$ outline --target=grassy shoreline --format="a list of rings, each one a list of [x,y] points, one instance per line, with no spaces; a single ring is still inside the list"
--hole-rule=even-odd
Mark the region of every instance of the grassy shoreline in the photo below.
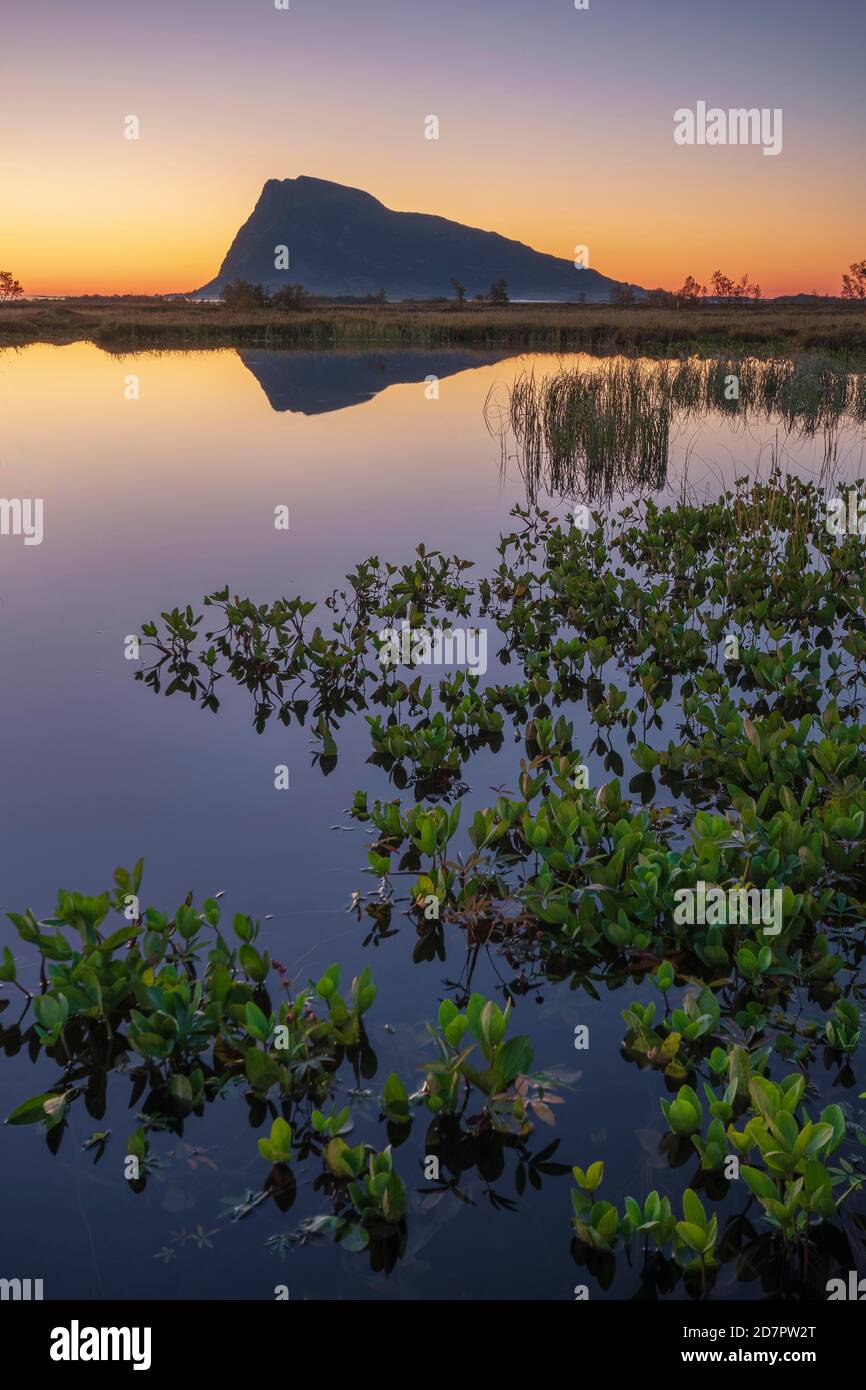
[[[315,306],[302,311],[228,310],[219,305],[131,301],[103,304],[69,300],[0,305],[0,348],[42,343],[68,344],[87,340],[109,351],[250,346],[319,349],[339,347],[461,347],[531,349],[555,351],[638,352],[661,356],[689,351],[750,350],[772,355],[822,353],[866,364],[866,314],[862,306],[744,307],[703,306],[695,309],[629,308],[601,305],[422,306],[391,305]]]

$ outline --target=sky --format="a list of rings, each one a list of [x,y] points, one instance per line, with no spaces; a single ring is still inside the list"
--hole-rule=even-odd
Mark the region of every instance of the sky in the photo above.
[[[264,0],[3,0],[0,63],[0,267],[15,274],[28,294],[168,292],[197,288],[214,276],[237,229],[249,215],[266,180],[304,174],[364,188],[393,209],[435,213],[514,238],[573,261],[576,246],[586,246],[593,269],[643,286],[675,288],[690,274],[706,284],[715,269],[759,283],[765,295],[802,292],[838,293],[843,270],[866,255],[866,185],[862,173],[866,113],[866,7],[857,0],[594,0],[582,11],[570,0],[288,0],[288,11]],[[783,146],[775,158],[753,145],[677,145],[674,113],[701,101],[712,107],[782,108]],[[139,139],[124,138],[128,116],[138,117]],[[439,120],[439,140],[425,139],[425,120]]]

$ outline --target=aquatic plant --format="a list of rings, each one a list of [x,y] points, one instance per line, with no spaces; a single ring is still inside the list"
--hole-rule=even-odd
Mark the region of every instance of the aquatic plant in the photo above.
[[[398,1126],[408,1125],[411,1121],[411,1117],[408,1094],[404,1085],[396,1073],[391,1073],[384,1083],[382,1108],[389,1122]]]
[[[258,1146],[260,1155],[273,1164],[286,1163],[292,1158],[292,1129],[282,1117],[278,1116],[273,1121],[269,1137],[258,1139]]]
[[[826,1038],[831,1047],[842,1053],[854,1053],[859,1045],[861,1034],[860,1017],[859,1010],[851,1001],[842,999],[837,1001],[834,1007],[834,1017],[827,1020],[825,1027]]]
[[[376,990],[369,967],[365,968],[358,977],[353,980],[351,988],[351,1006],[347,1005],[338,991],[340,980],[340,967],[335,963],[326,970],[315,986],[316,992],[327,1004],[329,1024],[336,1040],[343,1046],[357,1043],[361,1035],[363,1015],[370,1009],[376,997]]]
[[[174,607],[146,629],[157,658],[142,680],[220,712],[219,682],[227,679],[250,691],[254,723],[308,721],[320,771],[334,767],[343,723],[364,713],[372,763],[391,784],[386,794],[356,790],[349,815],[371,833],[360,860],[376,887],[351,903],[373,941],[405,930],[419,963],[465,949],[462,977],[449,980],[415,1093],[394,1070],[379,1085],[364,1022],[377,994],[367,969],[345,990],[336,964],[297,989],[271,958],[265,925],[241,913],[224,922],[219,900],[184,901],[172,915],[140,906],[141,866],[117,874],[113,895],[60,894],[53,917],[20,912],[11,919],[42,967],[39,986],[7,949],[0,963],[0,983],[22,999],[25,1013],[10,1035],[62,1069],[56,1084],[14,1109],[15,1124],[43,1122],[50,1144],[60,1143],[71,1105],[133,1053],[132,1086],[146,1094],[142,1133],[181,1125],[230,1088],[243,1093],[265,1158],[286,1171],[252,1201],[291,1201],[290,1169],[323,1156],[320,1184],[336,1208],[301,1231],[373,1251],[383,1269],[400,1253],[405,1201],[390,1159],[366,1142],[348,1145],[349,1103],[377,1101],[394,1145],[420,1138],[446,1171],[435,1186],[467,1201],[465,1174],[477,1166],[494,1207],[507,1210],[514,1199],[492,1185],[510,1155],[523,1190],[554,1164],[526,1148],[535,1121],[553,1122],[556,1079],[535,1072],[529,1035],[508,1036],[520,995],[561,982],[589,996],[628,986],[622,1057],[649,1070],[668,1128],[658,1151],[673,1170],[691,1160],[695,1173],[678,1222],[678,1196],[601,1201],[599,1165],[575,1170],[574,1216],[581,1245],[607,1257],[639,1233],[665,1261],[706,1281],[719,1255],[718,1221],[704,1206],[738,1192],[729,1160],[741,1159],[742,1195],[762,1217],[769,1260],[794,1247],[804,1256],[863,1186],[857,1134],[840,1106],[824,1106],[816,1121],[809,1074],[817,1055],[851,1085],[859,1051],[866,858],[865,586],[859,537],[830,534],[819,489],[777,475],[760,484],[742,482],[713,503],[627,506],[586,530],[536,509],[519,509],[492,573],[469,580],[469,561],[420,549],[406,565],[364,561],[325,605],[328,621],[309,631],[312,606],[297,598],[263,606],[220,589],[204,606],[218,610],[217,627],[207,633],[193,606]],[[487,680],[463,671],[425,682],[421,669],[384,670],[376,651],[381,625],[456,618],[484,619],[502,644]],[[475,988],[473,971],[480,954],[504,963],[501,1003]],[[472,764],[482,750],[504,768],[492,797],[475,795]],[[345,1061],[355,1074],[344,1105],[331,1099]],[[412,1135],[410,1124],[427,1111],[429,1133]],[[774,1081],[779,1059],[801,1071]]]
[[[394,1169],[390,1146],[378,1153],[362,1145],[351,1148],[338,1138],[330,1142],[325,1153],[326,1166],[337,1181],[345,1185],[345,1190],[360,1224],[351,1231],[344,1229],[338,1236],[340,1243],[352,1249],[364,1249],[370,1238],[369,1228],[377,1229],[380,1236],[403,1222],[406,1214],[408,1198],[405,1184]]]
[[[746,1158],[754,1149],[764,1168],[741,1165],[740,1175],[763,1206],[766,1219],[791,1238],[808,1229],[810,1217],[829,1218],[836,1214],[837,1206],[832,1190],[834,1180],[826,1167],[826,1160],[842,1145],[846,1130],[844,1115],[837,1105],[827,1106],[814,1124],[803,1107],[804,1124],[798,1124],[796,1114],[806,1087],[805,1077],[795,1073],[784,1078],[778,1085],[765,1078],[751,1078],[749,1085],[749,1108],[751,1116],[741,1131],[729,1124],[727,1136],[740,1158]]]
[[[180,1121],[231,1084],[241,1082],[261,1101],[275,1088],[283,1098],[327,1095],[340,1057],[363,1043],[363,1016],[372,1005],[376,991],[367,968],[353,981],[350,1004],[339,995],[339,967],[331,966],[314,988],[328,1010],[324,1018],[315,1013],[311,988],[272,1007],[264,985],[274,971],[268,952],[255,949],[261,925],[238,913],[233,920],[238,946],[231,946],[220,929],[220,904],[210,898],[197,910],[190,895],[173,916],[137,906],[143,866],[140,860],[131,874],[118,869],[114,900],[108,892],[95,897],[60,892],[53,917],[41,922],[32,912],[10,914],[23,940],[36,946],[42,961],[43,991],[32,997],[34,1044],[65,1069],[58,1087],[15,1108],[8,1121],[17,1125],[43,1121],[48,1130],[56,1130],[92,1075],[106,1076],[128,1048],[138,1054],[141,1084],[150,1083],[156,1109]],[[123,926],[106,932],[103,926],[112,910],[121,915]],[[282,1130],[267,1143],[284,1147]]]
[[[338,1111],[333,1111],[326,1116],[320,1109],[314,1110],[310,1117],[311,1126],[317,1135],[329,1138],[337,1137],[347,1132],[351,1128],[349,1107],[344,1107]]]
[[[470,1084],[487,1098],[480,1122],[502,1132],[527,1133],[531,1127],[531,1115],[534,1101],[543,1100],[544,1086],[542,1079],[540,1097],[530,1096],[516,1084],[519,1078],[532,1079],[529,1075],[533,1060],[531,1043],[527,1036],[505,1037],[511,1008],[510,1000],[503,1011],[494,1001],[473,992],[468,1001],[465,1013],[460,1013],[451,1000],[443,1000],[439,1012],[439,1030],[429,1027],[440,1061],[426,1064],[424,1085],[419,1093],[432,1113],[455,1113],[466,1101]],[[474,1045],[463,1046],[467,1030],[480,1048],[485,1066],[479,1067],[470,1063]]]
[[[703,1121],[703,1113],[700,1100],[692,1088],[688,1086],[681,1086],[673,1102],[662,1098],[660,1104],[663,1112],[673,1132],[678,1135],[690,1136],[699,1132]]]
[[[823,433],[829,439],[842,423],[861,424],[866,418],[866,376],[832,360],[808,357],[785,359],[728,356],[704,359],[694,356],[679,360],[655,361],[622,357],[568,367],[536,376],[535,369],[517,374],[503,399],[498,389],[491,393],[484,411],[489,431],[499,438],[504,464],[513,445],[531,499],[543,488],[550,494],[575,496],[590,501],[609,501],[614,492],[654,492],[665,486],[672,428],[708,411],[718,411],[746,428],[751,422],[777,417],[787,432],[807,438]]]
[[[632,1198],[626,1198],[622,1214],[613,1203],[596,1199],[594,1194],[603,1179],[604,1165],[596,1161],[585,1172],[577,1166],[573,1171],[577,1186],[571,1190],[574,1229],[583,1242],[602,1252],[611,1253],[619,1239],[626,1245],[637,1235],[642,1235],[660,1250],[670,1245],[677,1260],[687,1269],[704,1271],[716,1262],[715,1250],[718,1237],[718,1219],[715,1214],[709,1217],[698,1195],[689,1187],[682,1196],[683,1220],[675,1220],[668,1198],[660,1198],[658,1192],[650,1192],[643,1207]]]

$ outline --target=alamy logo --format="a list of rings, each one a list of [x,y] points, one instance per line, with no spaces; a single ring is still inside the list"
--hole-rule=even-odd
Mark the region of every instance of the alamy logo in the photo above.
[[[841,1278],[830,1279],[826,1285],[828,1301],[866,1301],[866,1278],[858,1280],[857,1271],[848,1271],[847,1286],[845,1280]]]
[[[782,108],[757,108],[707,109],[706,101],[697,101],[696,110],[681,108],[674,112],[674,142],[680,145],[762,145],[764,156],[776,156],[782,151]]]
[[[42,545],[42,498],[0,498],[0,535],[22,535],[25,545]]]
[[[444,666],[466,666],[475,674],[484,675],[487,669],[487,629],[434,629],[414,628],[405,619],[399,628],[385,628],[377,635],[380,644],[379,659],[384,667],[429,665]]]
[[[73,1320],[69,1328],[57,1327],[51,1331],[50,1358],[55,1361],[132,1361],[134,1370],[148,1370],[151,1365],[151,1328],[80,1327],[78,1320]]]
[[[829,499],[827,506],[827,515],[825,521],[826,530],[831,534],[838,535],[845,533],[862,536],[866,535],[866,498],[861,498],[853,488],[847,495],[847,500],[843,497]]]
[[[9,535],[24,536],[24,545],[41,545],[43,538],[43,499],[12,499],[0,498],[0,535],[5,536]]]
[[[675,890],[674,922],[679,925],[711,925],[763,924],[765,936],[777,936],[782,929],[783,893],[782,889],[733,888],[727,891],[717,886],[708,887],[704,881],[698,881],[697,889],[683,888]]]
[[[0,1300],[25,1301],[41,1301],[43,1297],[43,1279],[11,1279],[1,1278],[0,1283]]]

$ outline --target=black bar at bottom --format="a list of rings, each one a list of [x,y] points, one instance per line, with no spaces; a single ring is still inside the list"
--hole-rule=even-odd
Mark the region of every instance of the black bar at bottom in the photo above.
[[[763,1371],[807,1368],[822,1375],[847,1366],[862,1343],[864,1313],[858,1302],[618,1301],[533,1302],[517,1326],[513,1320],[521,1303],[441,1301],[432,1320],[425,1312],[427,1303],[396,1299],[385,1290],[381,1299],[360,1302],[251,1301],[173,1302],[0,1302],[0,1332],[7,1355],[23,1351],[29,1372],[47,1376],[49,1385],[85,1373],[91,1380],[104,1368],[116,1374],[200,1376],[213,1371],[223,1384],[229,1373],[275,1371],[275,1359],[286,1370],[298,1356],[339,1336],[342,1373],[373,1365],[397,1337],[434,1362],[439,1349],[447,1361],[454,1353],[453,1332],[461,1329],[460,1364],[477,1359],[518,1370],[524,1348],[528,1370],[552,1353],[551,1337],[565,1333],[563,1347],[614,1367],[666,1372],[677,1367],[758,1367]],[[386,1353],[382,1372],[396,1367]]]

